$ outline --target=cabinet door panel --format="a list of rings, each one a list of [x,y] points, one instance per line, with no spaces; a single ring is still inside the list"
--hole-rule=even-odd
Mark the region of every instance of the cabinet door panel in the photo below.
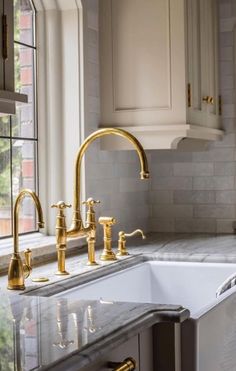
[[[171,103],[170,90],[170,43],[169,20],[169,2],[165,0],[149,0],[148,5],[142,0],[113,0],[111,4],[112,8],[113,58],[113,84],[114,106],[115,111],[125,110],[129,110],[169,108]],[[162,32],[157,32],[157,24]]]
[[[201,0],[189,0],[187,3],[187,14],[188,36],[188,78],[190,86],[190,92],[191,96],[190,101],[190,106],[188,110],[188,121],[192,124],[204,126],[207,120],[207,107],[206,103],[203,103],[203,97],[207,95],[208,87],[206,80],[207,73],[206,68],[207,64],[206,53],[207,47],[205,33],[206,32],[205,25],[205,3]]]
[[[142,0],[100,0],[101,71],[102,124],[124,125],[136,125],[174,123],[183,123],[186,119],[185,69],[184,20],[184,0],[151,0],[147,2]]]
[[[217,5],[215,0],[207,0],[206,2],[208,6],[208,51],[208,66],[209,87],[208,85],[209,92],[209,96],[213,98],[213,103],[208,105],[208,127],[213,127],[218,128],[219,126],[218,119],[219,121],[218,110],[219,94],[218,79],[219,81],[218,72],[219,74],[218,67],[218,16]]]

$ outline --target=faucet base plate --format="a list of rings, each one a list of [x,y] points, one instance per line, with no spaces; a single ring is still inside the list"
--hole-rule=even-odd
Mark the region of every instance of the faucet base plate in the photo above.
[[[8,285],[7,288],[9,290],[25,290],[25,285]]]
[[[117,258],[118,257],[122,256],[126,256],[130,255],[127,251],[123,252],[119,251],[121,252],[116,253]]]
[[[48,282],[49,280],[49,278],[45,277],[34,277],[36,278],[31,278],[32,283],[33,282],[37,282],[35,283],[40,282]]]
[[[89,261],[85,264],[88,266],[98,266],[99,264],[98,263],[94,261],[95,262],[89,262]]]
[[[70,275],[70,273],[66,271],[58,271],[54,274],[57,275]]]
[[[105,252],[100,255],[100,260],[103,261],[116,261],[117,259],[116,255],[111,251],[107,252]]]

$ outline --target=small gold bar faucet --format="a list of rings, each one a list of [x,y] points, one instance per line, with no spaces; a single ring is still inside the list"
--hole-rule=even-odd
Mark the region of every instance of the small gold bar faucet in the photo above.
[[[19,212],[20,204],[24,197],[30,196],[34,202],[38,213],[38,224],[39,228],[44,228],[43,214],[40,202],[38,196],[32,190],[28,189],[23,189],[19,194],[16,199],[14,207],[13,216],[13,239],[14,251],[10,261],[8,273],[8,289],[13,290],[25,290],[25,283],[24,285],[25,278],[28,278],[32,270],[31,263],[31,250],[27,249],[25,252],[25,264],[23,264],[20,256],[19,249],[19,238],[18,234],[19,222]]]

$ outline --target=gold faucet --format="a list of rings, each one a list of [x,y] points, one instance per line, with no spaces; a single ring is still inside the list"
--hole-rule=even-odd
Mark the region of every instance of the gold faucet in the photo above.
[[[75,169],[74,191],[73,210],[73,218],[72,223],[70,228],[67,232],[67,235],[71,237],[76,237],[80,235],[86,235],[91,230],[92,226],[88,225],[84,227],[81,216],[80,207],[80,195],[81,169],[82,159],[84,154],[91,143],[95,140],[101,137],[108,135],[115,135],[120,136],[127,139],[133,145],[137,152],[140,162],[141,170],[140,175],[141,179],[148,179],[149,177],[148,164],[147,160],[146,155],[142,146],[138,140],[134,136],[128,132],[122,129],[114,128],[104,128],[96,131],[87,137],[81,146],[78,152],[76,160]]]
[[[123,231],[121,231],[119,232],[118,247],[118,251],[116,255],[117,256],[125,256],[129,255],[129,254],[126,248],[126,237],[131,237],[139,233],[141,234],[142,238],[143,239],[147,238],[146,237],[141,229],[138,229],[134,231],[133,232],[128,234]]]
[[[13,290],[24,290],[25,286],[24,282],[25,278],[28,278],[32,270],[31,263],[31,250],[29,249],[25,251],[25,264],[23,264],[19,252],[19,238],[18,234],[19,220],[19,212],[20,204],[22,200],[25,196],[30,196],[33,200],[35,204],[38,214],[38,224],[39,228],[44,228],[43,214],[41,206],[39,199],[35,193],[29,189],[23,189],[19,194],[16,199],[14,207],[13,216],[13,241],[14,251],[12,257],[10,261],[8,273],[8,289]]]
[[[145,152],[139,141],[131,134],[123,129],[113,128],[103,128],[105,129],[100,129],[88,136],[82,144],[77,154],[75,165],[74,191],[73,194],[73,215],[71,227],[66,232],[66,237],[79,237],[77,236],[87,237],[88,247],[88,253],[89,257],[88,261],[88,265],[96,265],[95,256],[95,250],[94,250],[96,239],[96,226],[95,213],[92,207],[98,202],[93,202],[92,206],[86,200],[86,204],[89,208],[87,213],[86,224],[84,227],[81,215],[80,205],[81,205],[80,199],[81,181],[81,165],[84,154],[91,143],[98,138],[108,135],[116,135],[127,139],[134,147],[137,152],[140,162],[141,169],[140,174],[141,179],[149,179],[148,164]],[[58,267],[62,264],[61,262],[62,256],[58,256]],[[60,249],[59,243],[56,248]]]

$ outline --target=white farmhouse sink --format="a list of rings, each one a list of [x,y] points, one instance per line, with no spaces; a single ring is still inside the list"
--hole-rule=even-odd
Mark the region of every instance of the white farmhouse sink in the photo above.
[[[181,328],[179,340],[175,339],[176,349],[180,349],[180,366],[175,370],[188,371],[232,371],[236,369],[236,287],[231,288],[216,299],[216,290],[226,279],[236,271],[236,264],[173,262],[165,262],[149,261],[79,286],[56,295],[68,298],[91,299],[97,300],[102,299],[108,301],[123,301],[182,305],[191,311],[190,318],[180,324]]]
[[[204,308],[208,305],[213,305],[216,300],[216,291],[219,285],[230,275],[236,271],[236,264],[201,263],[171,262],[148,261],[121,271],[95,280],[64,292],[57,295],[69,298],[73,298],[97,300],[101,299],[107,301],[119,301],[182,305],[190,310],[192,316]]]

